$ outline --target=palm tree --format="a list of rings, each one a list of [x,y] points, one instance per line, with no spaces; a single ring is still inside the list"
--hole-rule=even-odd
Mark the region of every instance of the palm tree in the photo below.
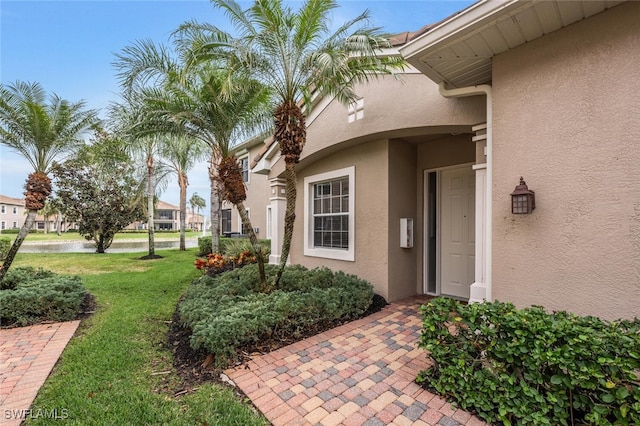
[[[161,151],[162,158],[168,169],[172,171],[177,177],[178,184],[180,189],[180,250],[186,250],[185,237],[186,221],[188,177],[187,173],[193,168],[196,163],[202,159],[205,153],[204,147],[200,141],[185,137],[171,137],[163,147]]]
[[[140,127],[157,131],[188,135],[205,143],[211,148],[210,157],[211,200],[212,250],[217,253],[219,247],[220,199],[218,192],[228,201],[235,205],[248,232],[251,243],[258,261],[261,283],[266,286],[266,278],[264,270],[264,258],[243,203],[246,195],[241,169],[232,151],[235,142],[262,130],[264,135],[268,126],[265,114],[269,92],[266,87],[240,71],[234,71],[223,63],[202,63],[191,66],[173,61],[163,48],[158,48],[150,42],[142,42],[125,49],[118,57],[116,65],[121,71],[120,75],[123,87],[138,91],[144,99],[146,118]],[[177,43],[177,51],[186,57],[192,41],[186,37]],[[159,87],[140,87],[144,82],[156,78],[163,79]]]
[[[45,229],[44,227],[45,234],[49,232],[50,227],[49,218],[55,215],[58,216],[60,212],[56,206],[50,202],[46,201],[44,207],[38,212],[43,216],[45,224]]]
[[[206,206],[206,202],[196,191],[191,197],[189,201],[189,203],[192,209],[192,213],[195,217],[195,210],[197,207],[197,216],[200,216],[200,209],[204,209]],[[204,232],[204,222],[203,225],[203,229],[202,229]]]
[[[87,110],[83,101],[72,103],[52,93],[47,103],[47,94],[39,83],[18,82],[11,85],[0,85],[0,142],[22,155],[33,168],[34,172],[29,175],[25,187],[25,206],[28,211],[27,217],[0,270],[0,282],[1,282],[33,224],[38,211],[45,207],[45,202],[51,191],[51,182],[48,176],[54,161],[59,160],[83,144],[83,137],[87,131],[99,123],[96,110]]]
[[[148,254],[142,259],[154,259],[159,257],[155,252],[155,202],[157,193],[165,188],[169,171],[163,164],[156,164],[156,160],[168,139],[165,135],[157,133],[143,132],[139,129],[144,107],[137,93],[128,93],[124,98],[124,103],[115,103],[110,106],[110,115],[117,124],[118,128],[116,132],[122,140],[127,140],[126,149],[131,157],[137,160],[139,164],[144,164],[144,178],[146,185],[147,207]]]
[[[198,60],[208,60],[219,56],[221,51],[230,56],[235,64],[248,70],[260,81],[273,89],[275,107],[273,111],[274,134],[285,162],[286,202],[284,235],[279,269],[275,279],[276,286],[287,262],[293,233],[296,197],[296,167],[306,140],[306,116],[312,105],[312,96],[331,96],[348,105],[357,99],[354,86],[382,74],[390,74],[406,65],[400,56],[381,55],[381,50],[391,45],[378,28],[367,27],[369,15],[368,10],[331,33],[329,26],[331,12],[338,6],[334,0],[306,0],[296,13],[280,0],[257,0],[245,11],[235,0],[212,0],[215,6],[224,10],[239,34],[236,38],[217,27],[192,21],[182,25],[179,34],[197,34],[195,46]]]

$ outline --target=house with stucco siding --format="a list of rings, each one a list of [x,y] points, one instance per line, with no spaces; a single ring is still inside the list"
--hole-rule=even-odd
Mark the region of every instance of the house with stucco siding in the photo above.
[[[391,302],[415,294],[440,295],[470,301],[512,301],[518,306],[541,305],[550,310],[565,310],[609,319],[640,316],[640,151],[636,146],[640,136],[640,80],[636,77],[640,68],[640,1],[527,1],[493,0],[478,2],[443,21],[393,38],[395,46],[384,54],[402,54],[410,65],[399,78],[381,77],[357,88],[360,100],[347,107],[330,98],[318,100],[307,116],[307,140],[298,168],[298,193],[294,239],[289,261],[310,267],[323,266],[356,274],[372,282],[377,292]],[[249,195],[254,225],[268,231],[272,241],[270,262],[278,263],[284,216],[284,163],[273,140],[242,146],[249,158],[251,182],[261,182]],[[512,194],[522,178],[535,194],[535,208],[529,214],[513,214]]]
[[[26,212],[24,199],[21,199],[0,195],[0,232],[3,230],[16,229],[20,229],[25,221],[25,216]]]

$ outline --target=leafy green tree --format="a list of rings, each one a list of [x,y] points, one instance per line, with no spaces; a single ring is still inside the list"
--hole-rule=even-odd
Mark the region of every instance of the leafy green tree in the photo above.
[[[196,163],[203,159],[205,152],[205,146],[198,140],[186,137],[177,137],[175,136],[168,139],[167,143],[161,148],[162,161],[165,163],[167,168],[176,176],[180,192],[179,198],[180,202],[180,250],[186,250],[185,237],[187,209],[187,197],[188,177],[187,173],[194,167]]]
[[[20,230],[0,270],[0,283],[10,267],[22,243],[33,225],[37,212],[45,207],[45,202],[51,191],[51,182],[48,175],[55,160],[61,160],[84,144],[85,133],[99,124],[96,111],[88,109],[83,101],[70,102],[54,94],[50,95],[48,101],[46,91],[38,83],[18,82],[8,85],[0,85],[0,142],[23,156],[33,168],[34,172],[29,175],[25,187],[25,206],[28,212],[24,224]]]
[[[264,258],[243,203],[247,196],[240,167],[232,151],[235,142],[269,128],[265,113],[269,92],[267,88],[241,70],[233,70],[224,62],[211,62],[188,65],[184,59],[176,60],[169,55],[166,48],[159,47],[150,42],[140,42],[119,53],[116,65],[120,71],[121,83],[126,90],[140,94],[145,105],[144,119],[140,121],[138,128],[141,133],[166,132],[193,137],[207,144],[211,149],[209,174],[211,182],[212,251],[217,252],[219,248],[220,199],[219,195],[236,206],[245,226],[249,231],[249,237],[257,257],[262,284],[266,285],[266,276],[264,272]],[[191,45],[190,39],[179,39],[175,44],[180,58],[189,57]]]
[[[275,136],[285,162],[286,202],[284,235],[279,269],[275,279],[276,286],[287,262],[294,228],[296,195],[296,167],[306,140],[306,114],[310,110],[313,96],[330,96],[347,105],[357,100],[354,87],[382,74],[391,74],[406,65],[402,57],[385,55],[381,50],[391,46],[379,29],[368,26],[369,11],[345,23],[332,33],[330,28],[331,12],[338,6],[334,0],[306,0],[298,11],[294,11],[281,0],[257,0],[245,11],[235,0],[212,0],[213,4],[225,12],[238,33],[236,37],[212,25],[189,22],[181,26],[177,33],[192,38],[196,60],[208,61],[224,55],[235,66],[244,68],[273,90]]]
[[[137,177],[132,162],[124,157],[122,152],[117,157],[111,157],[113,161],[103,161],[104,148],[100,140],[91,147],[86,147],[78,157],[56,165],[53,169],[57,188],[55,192],[54,204],[69,220],[77,223],[80,235],[95,243],[97,253],[104,253],[110,246],[116,233],[132,223],[144,219],[143,198],[143,187]],[[110,143],[103,138],[102,142],[111,147],[118,146]]]

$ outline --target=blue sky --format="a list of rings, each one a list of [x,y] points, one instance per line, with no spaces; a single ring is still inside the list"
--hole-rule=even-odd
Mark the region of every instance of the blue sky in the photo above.
[[[159,0],[61,1],[1,0],[0,5],[0,82],[5,85],[19,80],[40,83],[48,93],[53,92],[70,101],[84,100],[89,108],[105,109],[110,102],[118,99],[118,86],[113,66],[114,54],[137,40],[150,39],[158,43],[167,43],[170,33],[182,23],[192,19],[213,24],[228,29],[226,17],[206,0]],[[471,0],[420,1],[356,0],[338,0],[340,7],[334,12],[333,21],[336,26],[368,9],[371,13],[372,23],[390,33],[416,30],[427,24],[438,21],[472,4]],[[0,194],[22,199],[23,184],[31,170],[28,164],[3,146],[0,146]],[[189,196],[196,191],[206,199],[209,192],[206,166],[201,166],[190,174]],[[171,181],[161,199],[178,205],[178,185]],[[246,8],[251,2],[240,1]]]

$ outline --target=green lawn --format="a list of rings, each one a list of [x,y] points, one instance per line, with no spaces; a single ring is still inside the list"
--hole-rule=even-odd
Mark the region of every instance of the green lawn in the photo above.
[[[66,410],[68,424],[89,425],[115,425],[126,424],[149,425],[262,425],[269,424],[246,404],[236,398],[230,389],[214,384],[207,384],[184,396],[175,398],[170,390],[178,390],[180,379],[174,374],[152,374],[172,370],[172,355],[164,346],[166,331],[179,297],[199,273],[193,266],[197,249],[183,251],[169,250],[158,252],[165,258],[145,261],[137,260],[145,253],[89,254],[18,254],[14,266],[24,265],[41,266],[59,273],[81,274],[88,290],[95,295],[98,305],[97,312],[83,323],[65,350],[58,365],[43,387],[31,409],[36,410]],[[47,424],[47,419],[35,419],[27,424]]]
[[[25,240],[25,242],[40,241],[50,242],[73,241],[87,241],[76,232],[63,233],[59,236],[54,232],[44,233],[43,231],[38,233],[30,233]],[[122,232],[115,235],[114,240],[143,239],[147,239],[149,235],[145,232]],[[179,232],[164,232],[156,231],[154,234],[156,239],[166,239],[179,240],[180,236]],[[202,236],[202,232],[198,232],[186,231],[186,238],[197,237]],[[15,240],[17,234],[6,234],[2,233],[0,236],[5,237],[10,237],[12,241]]]

